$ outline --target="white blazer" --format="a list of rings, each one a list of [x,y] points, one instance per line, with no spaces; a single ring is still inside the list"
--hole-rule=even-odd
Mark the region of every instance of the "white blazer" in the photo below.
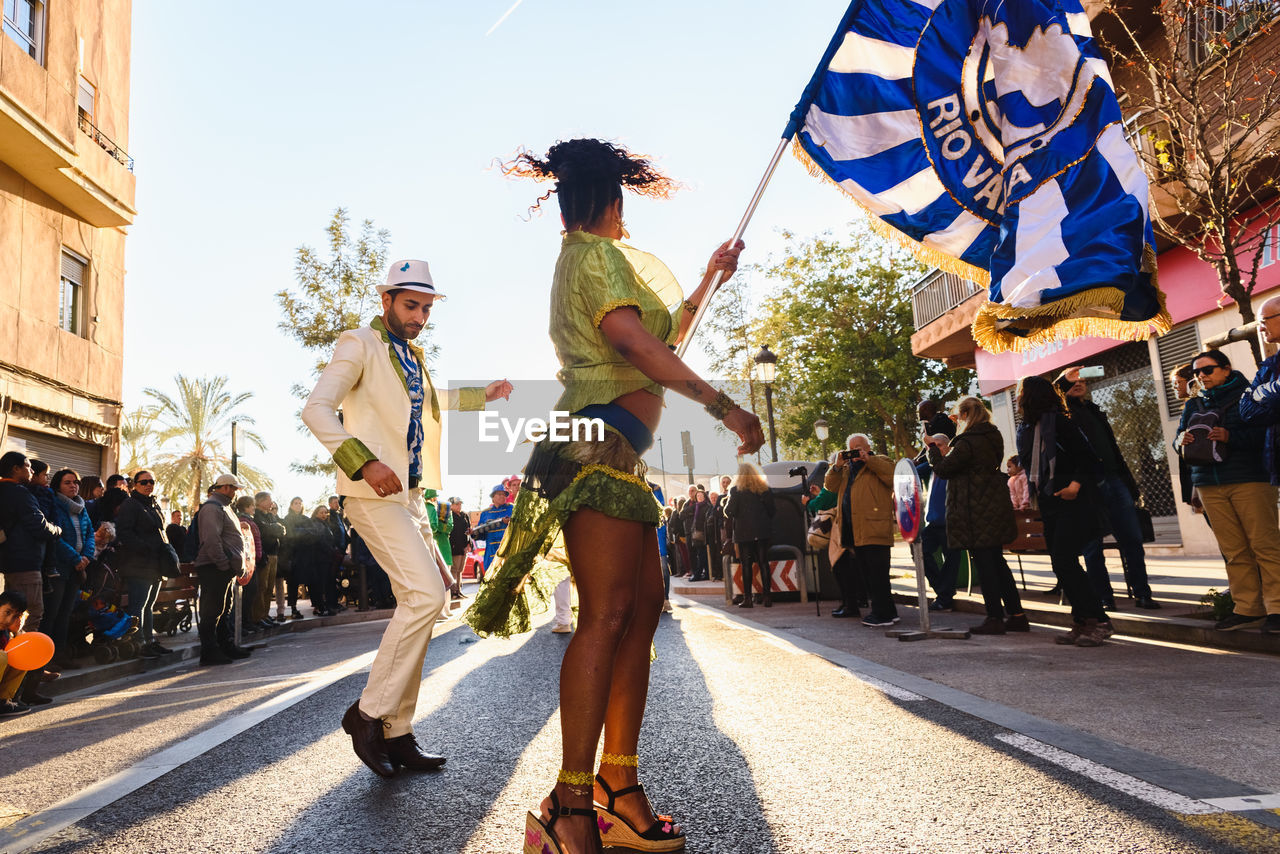
[[[371,326],[341,333],[335,351],[302,410],[302,420],[338,464],[337,488],[339,495],[404,502],[409,488],[409,458],[407,439],[411,406],[400,363],[381,329],[380,319]],[[484,388],[464,388],[445,390],[440,400],[425,368],[420,349],[412,346],[422,366],[425,395],[422,420],[424,436],[421,453],[421,488],[441,489],[440,447],[442,431],[440,410],[481,410],[485,408]],[[359,477],[360,467],[374,459],[392,468],[406,490],[396,495],[380,496]]]

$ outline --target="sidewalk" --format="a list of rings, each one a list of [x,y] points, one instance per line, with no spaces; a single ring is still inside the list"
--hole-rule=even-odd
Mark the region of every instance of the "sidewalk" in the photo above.
[[[1215,632],[1208,607],[1199,600],[1210,588],[1227,590],[1225,570],[1221,558],[1147,555],[1148,574],[1155,599],[1164,607],[1155,611],[1137,610],[1126,596],[1119,557],[1111,550],[1106,555],[1119,608],[1110,613],[1117,634],[1163,641],[1235,650],[1280,654],[1280,637],[1262,635],[1258,630]],[[1006,555],[1031,622],[1065,627],[1070,625],[1070,608],[1057,597],[1047,595],[1056,583],[1047,555]],[[895,544],[891,557],[892,589],[899,603],[913,606],[918,600],[914,567],[908,545]],[[722,581],[691,583],[683,579],[672,579],[672,593],[697,596],[723,596],[724,586]],[[957,611],[966,614],[984,614],[981,592],[975,584],[969,591],[962,587],[955,599]],[[827,612],[837,591],[822,590],[822,611]],[[952,618],[952,624],[964,618]]]
[[[80,668],[63,670],[60,678],[52,682],[42,683],[39,693],[56,698],[137,674],[166,670],[199,658],[200,648],[198,634],[194,626],[190,630],[172,635],[160,634],[155,638],[174,653],[152,660],[136,658],[115,661],[104,664],[95,664],[90,656],[75,659]],[[242,636],[242,645],[253,650],[269,644],[272,639],[319,628],[390,619],[393,609],[363,611],[349,610],[330,617],[306,617],[300,620],[292,620],[273,628]],[[311,612],[310,603],[303,599],[304,611]]]

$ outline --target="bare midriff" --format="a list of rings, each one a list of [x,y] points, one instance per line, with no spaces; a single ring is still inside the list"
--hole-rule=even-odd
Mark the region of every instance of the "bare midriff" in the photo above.
[[[655,433],[659,424],[664,400],[659,396],[645,389],[638,389],[616,398],[613,402],[622,406],[642,421],[651,433]]]

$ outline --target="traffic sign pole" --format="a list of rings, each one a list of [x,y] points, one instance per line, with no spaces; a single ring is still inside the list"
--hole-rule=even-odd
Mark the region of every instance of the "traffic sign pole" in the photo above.
[[[924,522],[924,512],[921,482],[913,461],[903,458],[896,464],[894,475],[894,506],[897,523],[903,539],[909,544],[914,564],[918,598],[919,630],[899,629],[886,631],[886,637],[895,637],[902,641],[914,641],[932,638],[949,639],[967,639],[971,636],[968,630],[944,628],[931,629],[922,548],[919,538]]]

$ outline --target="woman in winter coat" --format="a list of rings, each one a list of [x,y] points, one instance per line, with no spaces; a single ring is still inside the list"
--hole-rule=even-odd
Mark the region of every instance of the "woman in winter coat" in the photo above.
[[[765,607],[771,607],[771,575],[768,554],[775,508],[773,496],[763,475],[755,465],[744,461],[740,465],[734,486],[730,493],[724,509],[725,515],[733,520],[732,537],[737,546],[742,567],[743,598],[739,608],[753,608],[754,565],[760,565],[762,593],[757,600]]]
[[[1006,479],[1000,470],[1004,457],[1003,437],[991,422],[989,409],[976,397],[965,397],[957,407],[957,435],[950,443],[950,451],[944,456],[930,437],[926,437],[928,460],[936,476],[946,480],[945,520],[949,548],[968,550],[971,563],[978,572],[986,611],[986,620],[971,630],[976,634],[1003,634],[1008,631],[1029,631],[1029,622],[1024,612],[1013,576],[1003,557],[1003,546],[1016,538],[1016,523]]]
[[[51,481],[55,499],[55,518],[51,520],[62,529],[61,538],[52,545],[59,577],[53,581],[53,589],[45,598],[46,607],[43,626],[55,644],[54,662],[60,669],[74,669],[72,646],[69,641],[69,630],[71,614],[85,580],[85,571],[95,555],[94,531],[85,503],[79,496],[80,481],[77,473],[69,469],[57,471]]]
[[[1073,629],[1055,639],[1056,643],[1098,647],[1113,632],[1099,597],[1079,561],[1084,546],[1104,535],[1099,509],[1101,498],[1095,482],[1099,464],[1084,435],[1071,418],[1064,399],[1050,381],[1035,376],[1021,380],[1017,397],[1020,425],[1017,436],[1018,451],[1028,478],[1028,490],[1032,504],[1039,507],[1053,570],[1072,609]]]
[[[285,536],[281,541],[278,562],[277,576],[287,581],[287,600],[291,610],[290,619],[302,619],[303,617],[297,606],[300,585],[309,583],[309,545],[313,538],[310,521],[304,513],[304,505],[301,497],[294,497],[290,502],[288,511],[281,520],[285,528]]]
[[[163,514],[153,495],[156,485],[154,475],[146,470],[134,474],[134,487],[128,498],[121,504],[115,515],[117,556],[114,567],[125,582],[128,599],[126,612],[138,619],[139,637],[143,644],[142,658],[153,659],[172,652],[155,641],[153,634],[153,609],[162,581],[161,571],[168,547]]]
[[[1243,407],[1247,416],[1255,403],[1247,380],[1219,350],[1209,350],[1196,356],[1192,365],[1202,390],[1185,404],[1174,448],[1190,463],[1191,477],[1226,562],[1227,579],[1235,611],[1214,626],[1220,631],[1230,631],[1264,626],[1264,634],[1280,629],[1280,530],[1277,526],[1276,495],[1264,457],[1267,429],[1264,422],[1247,423],[1240,413]],[[1210,455],[1187,454],[1197,435],[1212,442]],[[1205,417],[1217,418],[1213,427],[1205,432]]]

